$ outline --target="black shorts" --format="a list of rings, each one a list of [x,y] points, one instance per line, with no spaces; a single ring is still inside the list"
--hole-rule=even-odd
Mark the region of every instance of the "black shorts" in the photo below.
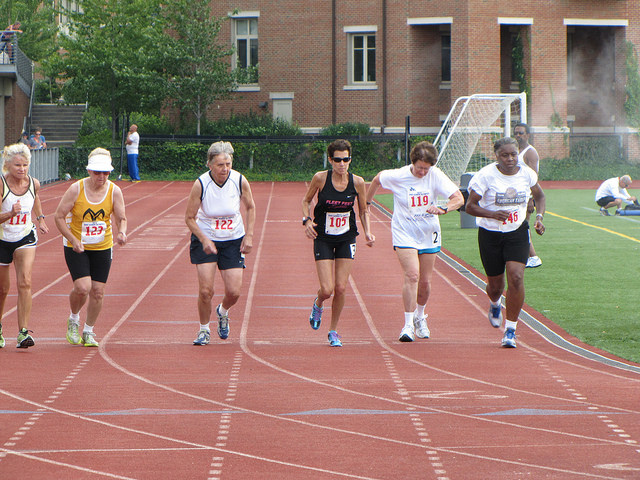
[[[191,237],[190,254],[191,264],[217,263],[218,269],[223,270],[238,268],[245,268],[244,255],[239,251],[244,237],[235,240],[218,242],[214,242],[218,253],[216,254],[208,254],[204,251],[203,246],[199,239],[193,233]]]
[[[86,250],[81,253],[75,252],[72,247],[64,246],[65,259],[73,281],[85,277],[91,277],[91,280],[102,283],[106,283],[108,278],[112,261],[112,248],[101,250]]]
[[[600,207],[604,207],[610,203],[615,201],[616,200],[615,197],[611,196],[606,196],[596,200],[596,202]]]
[[[32,248],[36,246],[37,242],[37,235],[34,226],[28,235],[15,242],[8,242],[0,240],[0,265],[10,265],[13,261],[14,252],[18,249],[23,248]]]
[[[314,252],[315,260],[333,260],[336,258],[342,258],[353,259],[356,251],[356,241],[355,236],[350,239],[337,242],[333,242],[318,238],[314,239]]]
[[[526,264],[529,253],[530,235],[528,222],[525,221],[517,230],[505,233],[487,230],[480,227],[478,230],[478,241],[481,260],[487,276],[497,276],[503,274],[505,271],[506,262],[513,261]]]

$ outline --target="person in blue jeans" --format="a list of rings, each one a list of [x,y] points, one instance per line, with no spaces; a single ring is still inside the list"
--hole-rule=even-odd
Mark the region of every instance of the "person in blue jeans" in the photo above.
[[[130,127],[127,137],[126,143],[128,171],[132,182],[140,182],[139,170],[137,166],[140,136],[137,132],[137,125],[133,124]]]

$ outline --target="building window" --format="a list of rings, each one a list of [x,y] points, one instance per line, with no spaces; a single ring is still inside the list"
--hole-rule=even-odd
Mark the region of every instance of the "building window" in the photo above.
[[[442,32],[441,39],[441,82],[451,82],[451,36],[450,32]]]
[[[61,0],[60,3],[59,28],[62,33],[68,36],[69,32],[69,25],[71,21],[69,14],[76,13],[83,13],[82,8],[77,1],[67,0]]]
[[[376,57],[375,34],[354,34],[352,37],[352,79],[353,83],[374,83],[376,80],[376,66],[375,61]]]
[[[241,69],[239,73],[239,83],[247,84],[258,83],[258,18],[238,18],[234,20],[234,26],[236,53],[236,68]]]
[[[573,40],[574,30],[570,27],[567,32],[567,85],[571,88],[574,84],[574,63]]]

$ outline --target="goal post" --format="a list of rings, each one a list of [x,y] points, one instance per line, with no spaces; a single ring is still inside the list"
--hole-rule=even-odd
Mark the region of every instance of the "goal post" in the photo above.
[[[511,136],[512,122],[525,122],[527,117],[526,106],[526,93],[518,94],[477,94],[460,98],[456,100],[438,134],[434,143],[439,153],[437,165],[455,184],[459,186],[461,177],[469,168],[474,172],[495,160],[493,152],[493,144],[496,139],[506,136]]]

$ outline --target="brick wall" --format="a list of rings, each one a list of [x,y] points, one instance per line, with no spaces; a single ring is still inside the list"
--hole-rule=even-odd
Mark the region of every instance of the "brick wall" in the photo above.
[[[15,143],[19,141],[21,137],[23,122],[24,118],[28,116],[29,106],[29,97],[18,87],[16,81],[13,84],[13,95],[5,100],[5,133],[5,144],[7,145]]]

